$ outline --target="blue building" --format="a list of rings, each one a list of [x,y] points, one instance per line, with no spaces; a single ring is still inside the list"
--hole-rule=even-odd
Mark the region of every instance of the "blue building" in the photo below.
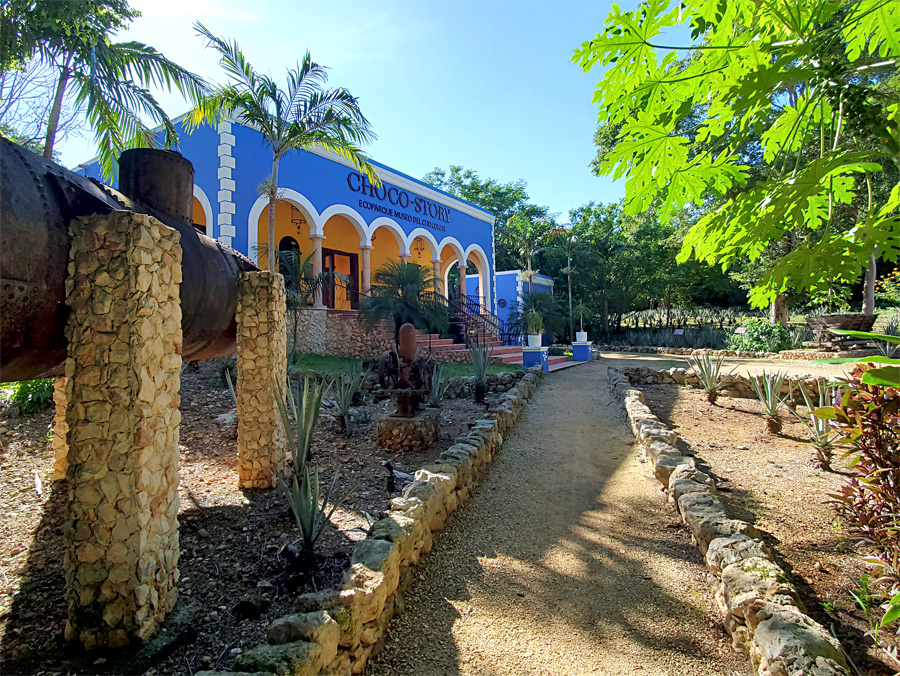
[[[345,159],[323,150],[289,152],[279,164],[279,197],[276,208],[275,241],[279,250],[290,250],[313,255],[313,270],[327,270],[345,274],[350,281],[347,289],[337,287],[324,294],[323,304],[336,310],[356,309],[360,293],[368,293],[378,268],[390,260],[402,260],[432,267],[442,293],[451,297],[467,297],[467,306],[496,313],[493,214],[377,162],[371,162],[384,185],[376,188]],[[268,198],[259,194],[259,186],[271,173],[272,155],[258,130],[234,122],[221,122],[216,129],[205,125],[191,134],[181,130],[179,152],[194,164],[194,224],[206,234],[242,252],[265,267],[268,236]],[[99,163],[95,159],[80,166],[82,173],[99,179]]]
[[[529,289],[529,284],[522,270],[501,271],[495,274],[496,309],[494,313],[505,322],[509,323],[512,313],[520,308]],[[540,274],[534,274],[531,284],[533,293],[553,293],[553,281],[552,277]],[[467,283],[471,286],[477,283],[477,278],[470,277]]]

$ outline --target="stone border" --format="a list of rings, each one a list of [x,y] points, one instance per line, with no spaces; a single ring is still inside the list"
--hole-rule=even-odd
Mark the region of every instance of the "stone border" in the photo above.
[[[684,368],[656,369],[645,367],[627,367],[619,370],[632,384],[669,384],[689,386],[694,389],[702,389],[698,376],[693,370]],[[813,400],[817,399],[819,383],[828,383],[833,381],[834,377],[804,375],[800,376],[787,376],[781,390],[781,394],[786,395],[793,391],[794,401],[801,401],[800,388],[804,388]],[[758,398],[751,386],[751,378],[739,374],[729,373],[719,375],[719,394],[730,397],[753,399]]]
[[[303,594],[295,600],[294,613],[274,620],[267,630],[267,642],[238,655],[232,672],[203,671],[195,676],[226,676],[230,674],[245,674],[287,676],[346,676],[363,672],[369,658],[379,653],[384,645],[388,622],[405,609],[404,594],[413,582],[415,564],[432,549],[434,533],[442,530],[449,516],[470,497],[542,379],[543,373],[538,369],[530,369],[510,391],[504,394],[484,419],[476,420],[473,429],[442,454],[438,461],[415,471],[415,480],[404,488],[401,497],[392,498],[386,517],[375,523],[366,539],[356,543],[351,558],[351,566],[340,589],[331,589]]]
[[[831,352],[803,350],[786,350],[779,352],[761,352],[725,349],[653,347],[603,344],[594,346],[596,351],[605,352],[625,352],[645,354],[655,354],[685,356],[696,356],[703,355],[746,358],[797,360],[804,360],[808,361],[820,359],[865,356],[875,353],[871,350],[860,350]],[[599,358],[595,351],[595,359]]]
[[[644,402],[643,392],[633,386],[623,370],[608,368],[608,380],[611,393],[622,404],[641,453],[673,503],[704,557],[706,565],[714,580],[715,596],[734,647],[748,653],[754,670],[760,676],[850,676],[841,645],[820,625],[808,616],[788,573],[774,562],[772,551],[752,524],[728,517],[713,478],[698,469],[694,457],[682,454],[676,447],[678,433],[661,422]]]

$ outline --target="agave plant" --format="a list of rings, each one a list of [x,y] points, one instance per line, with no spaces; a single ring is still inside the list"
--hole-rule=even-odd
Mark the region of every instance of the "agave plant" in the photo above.
[[[722,365],[725,358],[721,356],[714,360],[709,354],[704,354],[699,356],[696,360],[688,359],[688,363],[692,370],[697,374],[702,388],[706,394],[709,403],[714,404],[718,396],[718,392],[721,386],[719,382],[720,378]]]
[[[490,347],[485,347],[473,346],[470,351],[474,375],[475,387],[475,403],[485,403],[485,399],[487,388],[487,374],[489,366],[491,362],[493,349]]]
[[[749,378],[751,387],[759,400],[763,405],[766,422],[767,431],[772,434],[780,434],[782,430],[782,422],[778,411],[785,398],[781,394],[787,375],[782,372],[776,372],[768,373],[764,371],[759,375]]]
[[[816,416],[814,412],[818,409],[829,405],[832,401],[835,388],[831,386],[827,386],[823,380],[817,380],[817,396],[814,400],[802,385],[800,389],[805,405],[809,412],[809,419],[805,418],[798,413],[795,407],[787,406],[791,412],[806,429],[810,439],[810,443],[816,451],[817,464],[822,470],[830,471],[835,445],[839,436],[827,421]]]
[[[292,470],[288,485],[288,500],[301,534],[305,562],[311,565],[315,547],[322,534],[325,525],[334,513],[352,494],[354,488],[339,496],[334,495],[339,478],[339,470],[335,471],[329,486],[323,494],[320,489],[318,468],[309,461],[309,452],[313,434],[317,423],[322,398],[327,388],[326,383],[308,377],[304,379],[299,407],[290,386],[287,391],[286,402],[282,392],[276,398],[280,415],[293,455]],[[332,507],[328,511],[329,501]]]
[[[433,363],[432,378],[432,388],[428,396],[427,404],[432,407],[438,407],[443,399],[448,388],[450,380],[443,377],[443,364],[439,362]]]
[[[875,345],[881,355],[888,358],[893,358],[900,350],[900,345],[884,340],[876,340]],[[894,314],[887,322],[883,330],[884,335],[893,337],[900,336],[900,314]]]
[[[358,397],[363,384],[369,373],[369,369],[364,369],[361,362],[355,361],[350,363],[345,371],[334,384],[334,398],[340,420],[343,428],[347,434],[351,434],[351,424],[350,407],[358,403]]]

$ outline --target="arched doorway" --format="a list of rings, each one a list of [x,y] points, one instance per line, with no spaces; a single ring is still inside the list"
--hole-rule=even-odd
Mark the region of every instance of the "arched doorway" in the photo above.
[[[296,251],[305,256],[312,252],[312,244],[309,239],[310,229],[308,220],[305,213],[292,203],[285,200],[277,200],[275,212],[275,242],[278,249],[283,250],[281,244],[287,239],[293,239],[297,246]],[[268,234],[268,206],[262,210],[257,220],[257,243],[254,251],[250,251],[251,255],[256,255],[259,267],[266,270],[268,266],[267,250]]]
[[[278,245],[279,255],[279,271],[284,278],[286,289],[298,289],[300,285],[300,281],[304,275],[303,265],[304,259],[299,243],[293,236],[286,236],[281,238]]]
[[[345,215],[338,214],[328,218],[323,227],[322,268],[323,272],[335,273],[335,280],[323,286],[323,304],[329,308],[339,310],[359,309],[359,273],[360,267],[359,248],[365,236],[361,226],[352,221]]]
[[[201,203],[195,195],[192,204],[192,222],[195,229],[204,234],[207,234],[207,220],[205,212]]]

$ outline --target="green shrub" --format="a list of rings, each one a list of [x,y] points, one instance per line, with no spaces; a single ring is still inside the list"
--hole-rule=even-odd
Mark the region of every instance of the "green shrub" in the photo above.
[[[790,348],[792,344],[791,334],[781,323],[773,323],[760,319],[747,319],[742,323],[742,327],[746,328],[746,332],[741,334],[736,333],[729,336],[728,349],[759,352],[776,352]]]
[[[52,404],[54,378],[14,382],[5,393],[8,403],[16,406],[21,414],[32,414],[41,412],[49,408]]]

